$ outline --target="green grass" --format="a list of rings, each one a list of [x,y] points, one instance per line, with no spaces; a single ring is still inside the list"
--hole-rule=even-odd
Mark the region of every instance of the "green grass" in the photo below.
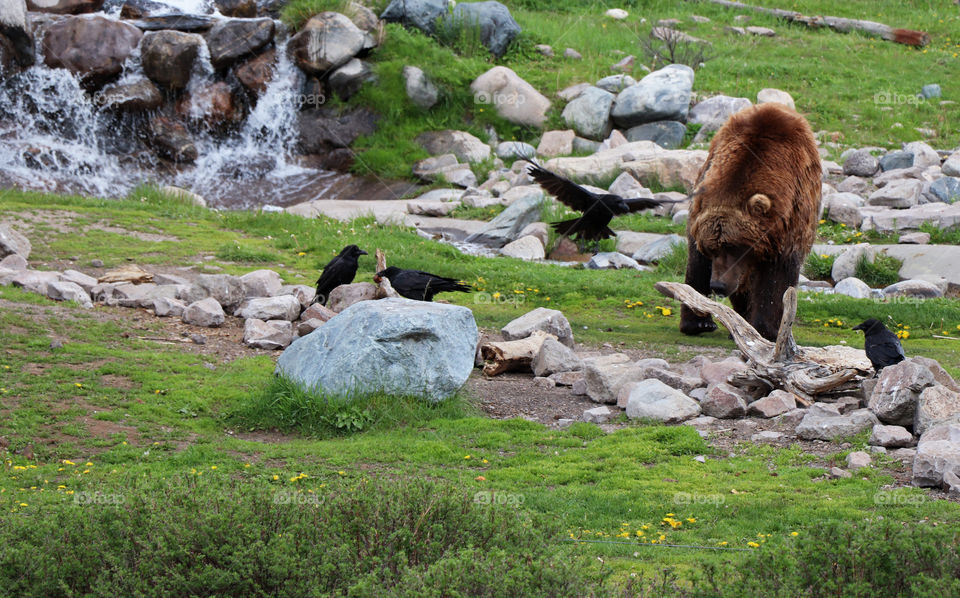
[[[901,260],[885,254],[879,253],[871,260],[863,255],[856,265],[855,272],[855,276],[863,281],[872,288],[882,288],[893,284],[900,281],[899,272],[903,264]]]
[[[119,307],[87,310],[55,303],[12,287],[0,287],[0,328],[5,332],[0,361],[0,435],[8,441],[0,468],[0,537],[8,547],[0,571],[23,570],[30,574],[17,580],[42,596],[60,578],[79,591],[135,593],[136,584],[157,579],[151,571],[178,571],[180,594],[196,593],[200,579],[221,594],[275,592],[293,562],[331,563],[321,569],[300,567],[293,579],[332,579],[336,566],[309,547],[338,545],[333,535],[350,521],[382,532],[371,547],[385,546],[385,529],[375,517],[337,516],[345,494],[380,513],[425,511],[416,492],[395,504],[387,499],[405,493],[387,481],[421,479],[438,484],[443,497],[496,493],[519,507],[527,537],[507,541],[505,527],[482,528],[505,549],[482,555],[451,539],[434,569],[412,562],[393,578],[419,583],[450,583],[451,570],[482,588],[501,561],[516,561],[517,586],[536,596],[562,582],[577,585],[576,595],[615,593],[633,579],[649,585],[668,567],[686,588],[707,566],[741,566],[753,553],[664,548],[662,543],[745,548],[762,533],[769,542],[809,533],[832,522],[881,516],[890,521],[956,522],[956,504],[930,500],[921,489],[896,490],[911,500],[878,503],[877,497],[894,478],[872,468],[843,481],[823,478],[824,468],[836,461],[807,455],[798,447],[779,449],[747,445],[718,453],[691,428],[636,424],[608,435],[589,423],[558,431],[524,420],[499,421],[474,416],[477,397],[466,395],[441,407],[377,396],[350,406],[301,393],[274,379],[271,355],[229,360],[182,343],[157,343],[166,333],[160,321]],[[289,283],[312,283],[319,268],[346,244],[385,249],[389,263],[469,280],[479,290],[511,296],[511,303],[479,303],[472,294],[449,294],[450,301],[472,308],[481,327],[496,328],[537,306],[556,307],[569,317],[578,341],[592,346],[607,342],[677,361],[708,350],[734,348],[723,330],[696,338],[678,334],[679,305],[652,290],[656,280],[681,280],[685,256],[677,250],[652,273],[584,270],[468,256],[407,230],[363,219],[347,223],[274,214],[205,211],[160,197],[117,201],[0,191],[0,218],[15,223],[21,215],[58,214],[62,229],[31,233],[34,264],[99,258],[107,262],[219,268],[234,275],[269,266]],[[932,335],[958,332],[960,305],[947,298],[909,304],[803,294],[795,333],[800,344],[862,346],[863,337],[848,327],[871,316],[910,327],[905,352],[937,358],[952,374],[959,374],[960,349]],[[320,496],[338,509],[310,506],[284,511],[267,504],[279,490]],[[344,578],[342,588],[382,586],[384,569],[365,565]],[[219,251],[226,245],[277,256],[274,262],[243,262]],[[124,506],[74,503],[73,496],[125,496]],[[476,529],[474,516],[463,512],[439,529]],[[362,256],[357,280],[371,280],[374,259]],[[188,562],[164,537],[206,558]],[[171,238],[161,242],[124,234],[122,228]],[[147,535],[161,517],[170,524],[169,535]],[[92,236],[82,223],[103,225],[102,235]],[[673,527],[662,522],[669,512],[683,524]],[[82,540],[90,550],[63,552]],[[53,335],[63,340],[63,349],[50,349]],[[524,562],[544,571],[535,580]],[[21,455],[29,445],[35,459]]]
[[[811,253],[807,258],[803,268],[803,273],[808,279],[815,280],[828,281],[832,279],[832,269],[837,256],[833,255]]]

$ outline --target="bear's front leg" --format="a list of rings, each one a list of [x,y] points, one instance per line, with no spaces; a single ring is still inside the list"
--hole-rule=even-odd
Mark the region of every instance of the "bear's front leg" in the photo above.
[[[751,298],[752,303],[749,307],[749,316],[743,315],[761,335],[768,340],[775,342],[782,318],[783,306],[783,295],[790,286],[796,286],[802,261],[795,259],[785,259],[762,265],[758,268],[758,272],[764,272],[765,280],[751,286],[753,291]]]
[[[685,283],[701,294],[707,297],[710,293],[711,261],[698,250],[695,242],[688,238],[688,261],[685,279]],[[715,330],[717,326],[709,315],[701,316],[685,305],[681,309],[680,331],[684,334],[695,335]]]

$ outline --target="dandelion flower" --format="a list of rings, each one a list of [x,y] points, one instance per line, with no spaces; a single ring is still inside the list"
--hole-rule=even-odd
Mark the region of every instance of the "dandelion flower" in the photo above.
[[[795,531],[790,533],[791,536],[794,537],[798,536],[798,532]]]
[[[747,543],[751,548],[755,548],[759,547],[759,544],[755,542],[751,541]]]

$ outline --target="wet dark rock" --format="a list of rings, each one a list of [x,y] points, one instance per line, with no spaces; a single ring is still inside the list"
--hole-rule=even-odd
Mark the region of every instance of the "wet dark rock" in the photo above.
[[[190,79],[192,67],[203,43],[203,39],[200,35],[174,31],[160,31],[145,34],[141,43],[141,58],[144,72],[151,80],[164,87],[175,90],[185,88]]]
[[[238,79],[244,87],[254,94],[258,94],[263,93],[273,76],[276,59],[276,50],[272,48],[259,55],[249,59],[241,64],[235,69],[235,73]]]
[[[46,65],[51,68],[65,68],[76,74],[87,87],[98,87],[120,74],[123,63],[137,46],[144,35],[140,30],[123,22],[111,20],[101,16],[87,17],[73,16],[52,24],[46,28],[43,40],[43,49]]]
[[[299,120],[300,142],[300,149],[304,154],[323,153],[334,148],[348,148],[359,136],[370,134],[375,130],[378,116],[370,110],[362,108],[339,114],[332,108],[321,108],[321,109],[302,112]]]
[[[198,151],[184,124],[178,121],[165,117],[155,117],[150,121],[149,130],[151,142],[161,156],[178,162],[194,162],[198,156]]]
[[[102,8],[105,0],[27,0],[27,6],[28,10],[35,12],[72,15],[97,12]]]
[[[192,32],[205,31],[211,28],[216,20],[212,17],[201,15],[171,14],[160,15],[146,16],[133,21],[129,21],[130,24],[144,31],[153,31],[172,30],[184,32]]]
[[[99,105],[111,110],[126,112],[141,112],[158,109],[162,102],[162,96],[159,90],[153,83],[145,78],[137,82],[113,86],[100,92],[95,99]]]
[[[235,19],[218,22],[205,36],[210,53],[212,63],[216,69],[220,70],[228,67],[241,57],[255,53],[261,49],[273,39],[275,26],[272,19]]]

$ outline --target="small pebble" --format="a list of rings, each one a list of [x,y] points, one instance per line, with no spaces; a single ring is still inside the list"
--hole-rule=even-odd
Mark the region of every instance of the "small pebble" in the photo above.
[[[199,334],[190,334],[190,340],[194,343],[200,345],[205,345],[207,341],[206,336]]]

